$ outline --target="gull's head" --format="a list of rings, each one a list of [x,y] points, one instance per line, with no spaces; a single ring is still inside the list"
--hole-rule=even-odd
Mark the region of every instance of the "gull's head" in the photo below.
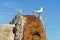
[[[41,10],[43,10],[43,7],[41,7]]]

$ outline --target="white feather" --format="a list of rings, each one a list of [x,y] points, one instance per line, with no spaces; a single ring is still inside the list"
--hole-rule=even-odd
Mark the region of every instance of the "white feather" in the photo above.
[[[43,11],[43,7],[41,7],[41,9],[33,12],[38,13],[44,12]]]

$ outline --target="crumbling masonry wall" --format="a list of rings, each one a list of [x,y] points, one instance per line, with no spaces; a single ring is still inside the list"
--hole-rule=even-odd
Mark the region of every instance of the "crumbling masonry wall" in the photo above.
[[[24,27],[24,31],[23,31],[24,33],[23,33],[23,37],[22,40],[46,40],[46,32],[45,32],[45,27],[44,27],[43,20],[40,18],[33,15],[23,15],[24,18],[25,18],[25,23],[23,23],[24,25],[23,27]],[[16,34],[17,36],[16,37],[18,38],[18,40],[20,40],[21,37],[20,36],[19,37],[17,37],[18,35],[21,35],[21,34],[18,34],[18,32],[20,32],[20,31],[18,31],[20,26],[18,24],[14,24],[17,25],[15,28],[17,27],[17,30],[18,32],[16,32]],[[21,20],[19,22],[21,22]],[[13,21],[12,21],[13,24]],[[17,22],[18,23],[18,22]],[[18,26],[18,27],[17,26]],[[17,40],[17,39],[16,40]]]
[[[14,27],[16,27],[14,25],[6,24],[0,24],[0,40],[14,40],[13,28]]]
[[[0,40],[46,40],[46,33],[44,24],[42,19],[40,15],[40,17],[36,17],[35,15],[22,15],[22,12],[19,12],[12,20],[12,22],[11,20],[9,25],[0,25]],[[14,24],[15,26],[13,28],[13,26]],[[13,24],[13,25],[12,25],[12,24]]]
[[[46,40],[46,35],[45,31],[44,26],[41,19],[38,17],[31,15],[27,15],[23,17],[26,17],[26,21],[24,29],[24,40]]]

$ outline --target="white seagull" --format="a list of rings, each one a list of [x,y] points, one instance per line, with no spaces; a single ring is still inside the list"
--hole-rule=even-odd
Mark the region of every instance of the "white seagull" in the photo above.
[[[40,15],[43,11],[43,7],[40,8],[42,9],[35,11],[33,11],[34,15],[37,14],[39,14],[38,18],[39,16],[40,18]]]
[[[41,9],[33,12],[38,13],[40,14],[42,11],[43,13],[43,7],[41,7]]]

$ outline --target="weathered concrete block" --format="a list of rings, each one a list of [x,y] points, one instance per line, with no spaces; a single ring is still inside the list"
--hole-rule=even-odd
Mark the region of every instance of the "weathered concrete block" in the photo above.
[[[14,25],[6,24],[1,24],[0,27],[0,40],[14,40],[14,38],[13,29]]]

